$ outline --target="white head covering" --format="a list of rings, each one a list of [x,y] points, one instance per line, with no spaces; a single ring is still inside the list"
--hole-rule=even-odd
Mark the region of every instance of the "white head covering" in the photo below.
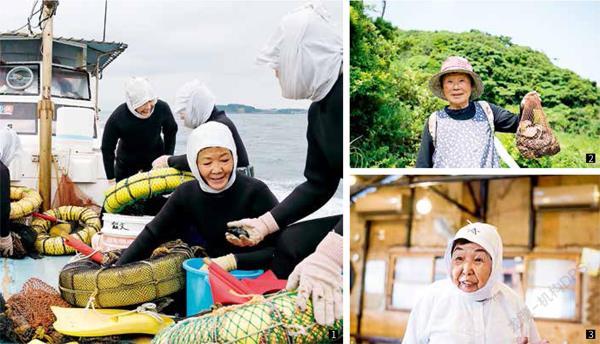
[[[127,106],[130,112],[139,118],[144,119],[151,117],[149,116],[143,116],[135,110],[149,101],[153,101],[154,104],[156,104],[157,98],[153,89],[148,80],[148,79],[140,77],[132,77],[127,80],[125,85],[126,101]],[[154,109],[152,109],[151,115]]]
[[[315,102],[323,99],[331,89],[338,78],[341,70],[343,55],[343,43],[340,35],[329,20],[329,15],[321,3],[307,3],[302,7],[285,16],[281,21],[279,28],[270,39],[257,58],[257,63],[266,64],[278,72],[283,97],[291,99],[310,99]]]
[[[198,181],[202,190],[208,193],[219,193],[224,191],[232,186],[236,178],[237,155],[235,143],[231,132],[227,126],[218,122],[211,121],[201,125],[194,129],[188,138],[187,147],[187,160],[193,174]],[[200,174],[197,164],[197,156],[199,151],[209,147],[223,147],[229,149],[233,157],[233,169],[228,182],[224,188],[220,190],[216,190],[210,187],[203,179]]]
[[[497,291],[496,285],[502,283],[503,279],[503,267],[502,263],[503,257],[503,248],[502,241],[497,231],[496,227],[485,223],[473,223],[461,228],[456,234],[453,240],[449,241],[445,254],[445,259],[449,278],[452,279],[452,249],[456,240],[460,239],[464,239],[482,246],[492,259],[492,269],[488,280],[485,286],[480,289],[470,293],[462,292],[464,296],[475,301],[480,301],[491,298],[493,294]]]
[[[19,138],[16,132],[9,128],[0,128],[0,160],[4,165],[8,167],[12,160],[17,156],[21,149],[21,143]]]
[[[211,114],[216,102],[215,97],[211,91],[202,83],[196,79],[185,84],[177,91],[175,105],[175,114],[179,113],[183,111],[185,115],[184,125],[193,129],[206,122]]]

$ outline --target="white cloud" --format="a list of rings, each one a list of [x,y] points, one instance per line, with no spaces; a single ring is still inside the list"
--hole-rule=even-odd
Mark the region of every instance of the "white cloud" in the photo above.
[[[109,0],[106,36],[106,41],[115,41],[127,43],[129,48],[106,69],[100,84],[100,105],[102,109],[110,111],[123,101],[123,85],[126,78],[132,75],[149,76],[160,97],[168,102],[173,102],[175,92],[181,84],[194,78],[202,79],[216,95],[219,103],[243,103],[262,108],[283,107],[308,107],[309,102],[282,99],[280,89],[272,69],[254,64],[256,55],[277,27],[282,16],[301,5],[302,1],[257,1],[127,0]],[[104,0],[61,0],[54,23],[55,36],[101,40],[104,15]],[[24,24],[34,0],[20,1],[0,0],[1,13],[11,13],[0,22],[0,33],[12,30]],[[342,35],[342,1],[327,1],[323,2]]]

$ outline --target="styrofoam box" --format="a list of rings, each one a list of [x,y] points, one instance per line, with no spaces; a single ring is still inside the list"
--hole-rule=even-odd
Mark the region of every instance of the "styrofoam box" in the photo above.
[[[101,231],[103,234],[120,237],[135,237],[144,229],[145,225],[151,221],[155,217],[151,216],[133,216],[114,214],[104,213],[103,218],[104,224]]]

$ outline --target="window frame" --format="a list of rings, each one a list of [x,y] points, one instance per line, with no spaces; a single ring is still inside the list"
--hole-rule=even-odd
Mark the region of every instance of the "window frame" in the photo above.
[[[524,263],[523,296],[523,302],[527,305],[526,297],[529,286],[529,265],[530,261],[537,259],[573,260],[576,268],[575,280],[575,284],[573,288],[575,292],[575,317],[571,319],[565,318],[552,318],[533,316],[535,320],[562,322],[565,323],[581,323],[582,317],[581,301],[582,299],[582,283],[581,272],[577,270],[580,264],[580,255],[576,253],[550,253],[534,252],[524,256]],[[530,310],[532,314],[534,313]]]

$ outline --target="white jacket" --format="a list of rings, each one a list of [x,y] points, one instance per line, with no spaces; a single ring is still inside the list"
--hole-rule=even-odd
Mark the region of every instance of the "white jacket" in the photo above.
[[[501,283],[497,285],[497,291],[493,297],[484,301],[476,301],[463,297],[462,292],[453,285],[450,279],[444,279],[430,285],[424,295],[412,310],[402,343],[463,344],[516,343],[518,337],[529,337],[529,343],[535,343],[541,340],[532,317],[524,304],[513,290]]]

